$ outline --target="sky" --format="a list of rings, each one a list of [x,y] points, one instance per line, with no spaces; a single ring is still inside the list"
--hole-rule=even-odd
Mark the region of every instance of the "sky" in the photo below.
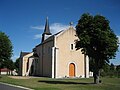
[[[64,29],[68,28],[70,22],[74,22],[73,26],[76,26],[77,23],[83,13],[89,13],[92,15],[100,14],[101,15],[105,16],[110,22],[110,26],[119,39],[120,41],[120,0],[0,0],[0,31],[5,32],[9,37],[13,45],[13,54],[12,59],[15,61],[20,55],[20,53],[21,51],[26,52],[32,52],[32,49],[41,42],[41,36],[43,32],[45,23],[46,17],[50,17],[49,18],[50,29],[52,33],[56,33],[61,30]],[[116,65],[120,64],[120,52],[117,51],[116,58],[109,61],[112,63]],[[119,46],[119,51],[120,51],[120,47]]]

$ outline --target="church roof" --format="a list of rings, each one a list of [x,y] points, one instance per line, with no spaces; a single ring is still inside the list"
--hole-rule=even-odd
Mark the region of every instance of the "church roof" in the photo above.
[[[62,30],[57,33],[53,35],[55,36],[59,34],[64,31],[66,30]]]
[[[44,42],[49,41],[50,38],[53,38],[57,35],[64,31],[65,30],[62,30],[58,32],[59,33],[54,34],[49,37],[43,42],[35,46],[37,47],[43,44]],[[36,49],[34,47],[33,52],[36,52],[34,50]]]
[[[29,52],[21,52],[20,57],[24,57],[26,55],[31,53]]]

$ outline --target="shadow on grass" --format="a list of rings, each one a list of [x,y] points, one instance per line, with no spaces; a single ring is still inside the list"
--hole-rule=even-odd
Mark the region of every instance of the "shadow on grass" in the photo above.
[[[50,84],[77,84],[86,85],[95,84],[93,83],[81,82],[71,82],[67,81],[69,82],[63,81],[52,81],[44,80],[40,80],[37,82],[42,82]]]

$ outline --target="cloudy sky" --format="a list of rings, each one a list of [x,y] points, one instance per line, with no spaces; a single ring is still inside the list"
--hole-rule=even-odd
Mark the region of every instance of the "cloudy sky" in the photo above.
[[[104,16],[110,21],[110,25],[113,30],[120,40],[120,11],[120,1],[118,0],[0,0],[0,31],[2,31],[4,32],[8,35],[12,42],[14,47],[14,53],[13,57],[14,61],[17,57],[19,57],[21,51],[30,52],[31,52],[33,48],[41,42],[41,34],[43,33],[45,22],[45,20],[47,16],[49,17],[49,21],[50,27],[52,33],[55,33],[63,29],[69,28],[68,27],[70,22],[74,22],[74,26],[76,26],[78,20],[83,13],[87,13],[87,12],[93,15],[99,14]],[[117,51],[116,59],[110,61],[113,63],[116,64],[120,64],[120,53],[118,52]]]

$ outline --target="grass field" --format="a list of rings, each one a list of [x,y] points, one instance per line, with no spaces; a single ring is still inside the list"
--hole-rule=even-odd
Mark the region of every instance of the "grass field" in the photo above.
[[[120,78],[104,78],[100,79],[102,80],[102,83],[98,85],[93,84],[93,78],[85,79],[59,79],[43,78],[40,77],[38,78],[20,79],[14,79],[7,76],[0,76],[0,82],[3,82],[12,84],[24,86],[30,88],[37,90],[120,90]]]

